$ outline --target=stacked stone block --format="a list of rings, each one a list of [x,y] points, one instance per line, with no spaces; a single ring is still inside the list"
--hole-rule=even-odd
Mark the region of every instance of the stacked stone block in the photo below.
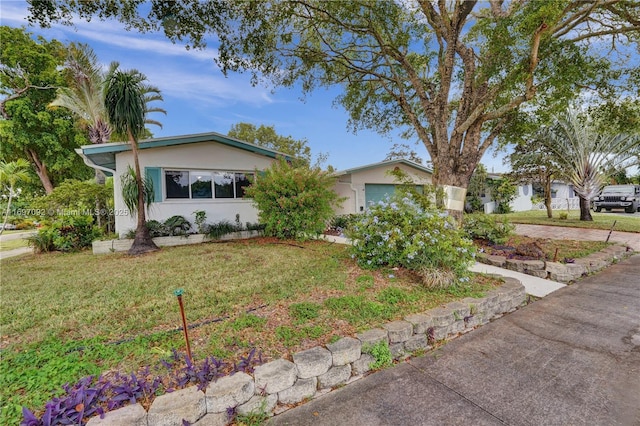
[[[508,259],[504,256],[480,254],[476,257],[478,261],[487,264],[542,278],[548,278],[552,280],[565,283],[576,280],[588,274],[596,272],[631,254],[626,247],[618,245],[612,245],[599,252],[590,255],[583,258],[577,259],[572,263],[551,262],[547,262],[539,260],[530,260]]]

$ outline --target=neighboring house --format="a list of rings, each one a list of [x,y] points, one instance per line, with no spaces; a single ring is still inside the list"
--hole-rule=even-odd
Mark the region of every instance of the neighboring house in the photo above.
[[[345,198],[341,207],[335,209],[336,214],[350,214],[364,212],[369,204],[379,201],[395,192],[398,183],[395,177],[388,173],[397,168],[406,173],[419,188],[432,183],[432,170],[416,163],[403,159],[399,159],[370,164],[333,173],[338,178],[333,189],[339,196]]]
[[[252,201],[244,197],[244,188],[249,185],[256,171],[267,169],[279,157],[291,158],[287,155],[217,133],[210,133],[151,139],[139,142],[139,159],[141,171],[153,181],[155,202],[151,205],[147,219],[162,221],[174,215],[181,215],[193,223],[196,211],[201,210],[206,212],[208,222],[212,223],[227,220],[234,222],[238,218],[242,223],[258,221],[258,213]],[[121,176],[127,172],[129,166],[134,167],[130,143],[109,143],[105,144],[83,146],[76,151],[90,167],[101,170],[114,177],[114,208],[116,232],[122,236],[136,227],[136,218],[129,213],[122,199]]]
[[[523,182],[518,184],[517,189],[517,194],[510,204],[512,211],[516,212],[521,211],[538,210],[542,210],[546,209],[543,199],[544,194],[542,189],[530,183]],[[553,181],[551,187],[552,205],[552,209],[556,210],[563,209],[579,209],[579,199],[573,190],[573,186],[561,181]],[[485,213],[493,213],[497,207],[495,201],[492,199],[490,190],[488,187],[481,198],[483,203]],[[502,175],[498,173],[488,173],[488,179],[499,179]],[[537,197],[540,201],[536,203],[533,202],[533,197]]]
[[[568,209],[572,210],[580,208],[578,195],[575,193],[573,185],[567,183],[562,181],[553,181],[551,187],[552,209],[555,210]],[[532,209],[537,210],[537,209],[541,210],[546,209],[543,201],[533,205]],[[534,187],[534,191],[539,197],[537,198],[542,198],[543,194],[542,190]]]

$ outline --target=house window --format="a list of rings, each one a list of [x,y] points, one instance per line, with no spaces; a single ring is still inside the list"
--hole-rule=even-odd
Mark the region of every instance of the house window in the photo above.
[[[198,199],[208,199],[212,198],[212,177],[210,172],[198,171],[192,171],[191,174],[191,198]]]
[[[214,174],[215,190],[215,198],[234,198],[234,173],[226,172],[217,172]]]
[[[251,185],[253,178],[253,174],[239,173],[235,173],[235,180],[236,198],[245,198],[245,189]]]
[[[569,198],[575,198],[575,191],[573,186],[571,184],[569,187]]]
[[[189,171],[181,171],[165,170],[166,199],[173,199],[190,198],[189,191]]]
[[[254,178],[252,173],[209,171],[164,170],[165,179],[166,199],[225,199],[244,198],[245,194],[245,188],[249,186]]]

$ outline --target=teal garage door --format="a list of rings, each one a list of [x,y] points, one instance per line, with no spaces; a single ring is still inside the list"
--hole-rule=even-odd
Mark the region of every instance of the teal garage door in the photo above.
[[[375,203],[386,198],[387,196],[391,196],[395,193],[396,185],[394,184],[365,184],[365,198],[366,206],[370,206],[370,203]],[[420,194],[424,194],[424,187],[421,185],[416,185],[415,190]]]
[[[366,206],[368,207],[371,203],[375,203],[386,198],[386,196],[390,196],[394,194],[395,190],[395,184],[365,184],[365,196]]]

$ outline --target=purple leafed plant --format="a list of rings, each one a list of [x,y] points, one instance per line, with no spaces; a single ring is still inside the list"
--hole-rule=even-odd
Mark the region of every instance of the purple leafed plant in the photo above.
[[[39,419],[25,407],[23,407],[23,420],[21,425],[28,426],[46,426],[61,425],[82,424],[82,420],[86,417],[90,417],[98,414],[102,416],[104,412],[101,405],[108,393],[110,385],[100,379],[96,382],[93,376],[89,376],[82,379],[72,387],[68,384],[62,387],[66,393],[62,398],[54,398],[46,404],[44,415]]]
[[[138,374],[132,373],[128,375],[117,373],[110,379],[90,376],[81,379],[73,386],[68,385],[63,386],[65,393],[62,397],[54,398],[46,404],[44,412],[40,418],[24,406],[21,426],[46,426],[82,424],[84,419],[97,415],[104,416],[105,409],[111,411],[140,401],[150,402],[166,383],[168,392],[184,388],[189,385],[197,385],[199,390],[203,390],[212,382],[223,376],[230,369],[228,364],[211,356],[198,363],[193,363],[186,355],[182,356],[175,349],[170,360],[161,360],[161,365],[168,370],[164,383],[162,377],[152,375],[149,367],[145,367]],[[231,374],[238,371],[253,372],[254,367],[262,363],[262,356],[253,349],[246,357],[242,357],[238,363],[233,365]]]

